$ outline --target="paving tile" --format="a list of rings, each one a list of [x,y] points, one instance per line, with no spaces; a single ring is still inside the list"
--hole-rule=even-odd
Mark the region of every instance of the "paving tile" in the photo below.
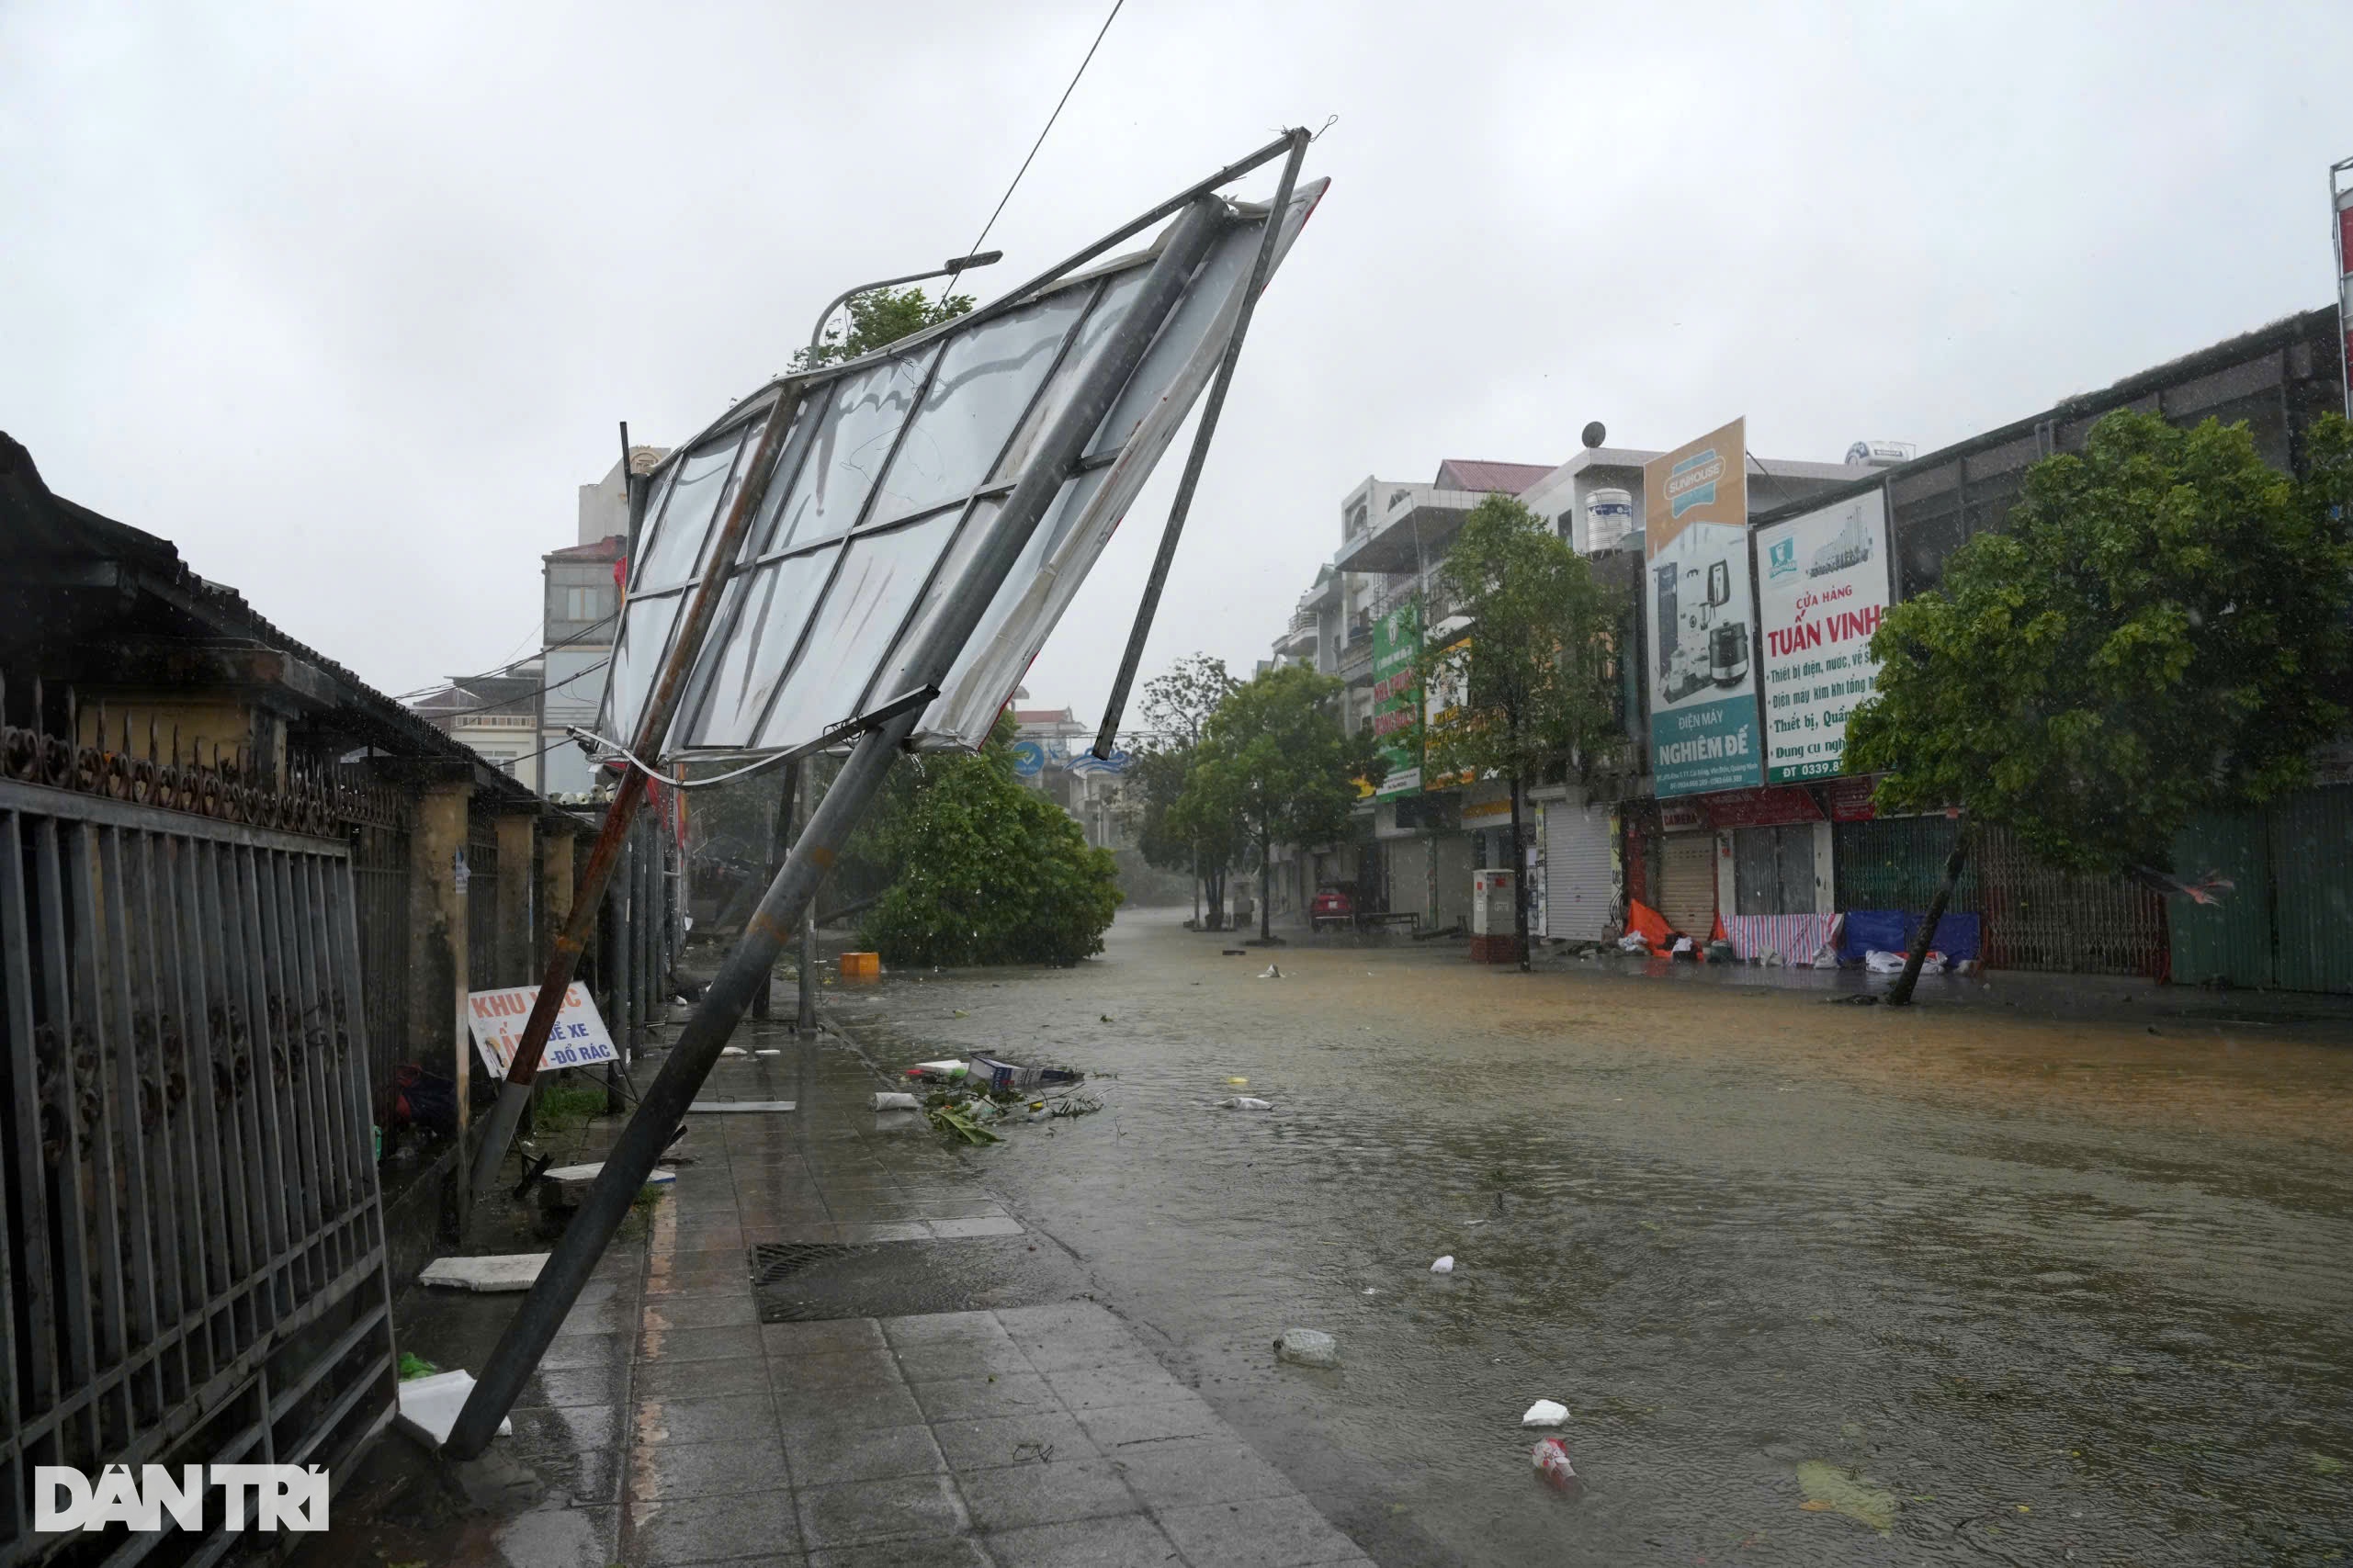
[[[627,1363],[633,1340],[632,1336],[620,1332],[595,1332],[560,1335],[552,1340],[537,1364],[543,1368],[562,1369],[583,1366],[597,1366],[614,1362]]]
[[[963,1312],[884,1318],[879,1321],[883,1334],[895,1348],[954,1341],[990,1341],[1009,1344],[1012,1337],[990,1312]]]
[[[537,1453],[620,1448],[626,1433],[620,1407],[617,1404],[519,1408],[512,1412],[514,1452],[526,1459]]]
[[[1219,1424],[1196,1395],[1175,1401],[1094,1408],[1077,1413],[1077,1421],[1097,1445],[1109,1454],[1134,1444],[1220,1436]]]
[[[1219,1568],[1304,1568],[1307,1565],[1334,1563],[1363,1555],[1351,1540],[1330,1526],[1306,1498],[1295,1495],[1160,1510],[1158,1517],[1162,1529],[1193,1563],[1218,1563]]]
[[[788,1436],[785,1451],[796,1485],[809,1487],[944,1472],[948,1465],[930,1428],[921,1426],[866,1428],[797,1427]]]
[[[622,1467],[622,1450],[616,1448],[549,1450],[527,1457],[518,1451],[515,1457],[539,1478],[548,1490],[542,1506],[608,1506],[618,1502]]]
[[[678,1329],[746,1325],[758,1325],[757,1309],[748,1298],[706,1297],[648,1302],[643,1308],[641,1321],[644,1329]]]
[[[872,1319],[856,1318],[816,1322],[765,1324],[761,1326],[764,1351],[772,1357],[785,1354],[809,1355],[884,1348],[887,1343],[878,1325]]]
[[[669,1568],[673,1565],[798,1552],[802,1541],[791,1492],[779,1490],[759,1495],[660,1501],[635,1509],[622,1560],[632,1568]]]
[[[843,1243],[854,1245],[922,1241],[931,1239],[932,1232],[922,1222],[901,1220],[877,1221],[844,1219],[837,1224],[839,1238]]]
[[[777,1393],[780,1415],[788,1436],[793,1429],[830,1427],[844,1430],[924,1424],[924,1414],[907,1388],[894,1383],[849,1385],[820,1389],[784,1390]]]
[[[985,1531],[1000,1531],[1062,1521],[1141,1512],[1141,1506],[1110,1461],[1099,1459],[1073,1459],[1045,1462],[1030,1462],[958,1474],[956,1482],[975,1527]]]
[[[575,1305],[568,1311],[558,1330],[558,1337],[628,1332],[636,1328],[639,1308],[635,1300],[614,1297],[594,1303]]]
[[[1007,1417],[940,1421],[931,1428],[950,1466],[959,1473],[1024,1462],[1038,1462],[1049,1454],[1053,1461],[1095,1458],[1100,1450],[1070,1415],[1057,1410]]]
[[[765,1363],[754,1356],[703,1360],[672,1359],[640,1363],[636,1370],[635,1392],[640,1403],[651,1399],[689,1399],[735,1396],[767,1389]]]
[[[802,1489],[798,1494],[803,1538],[812,1549],[820,1550],[900,1538],[924,1539],[963,1533],[969,1522],[956,1487],[945,1475],[924,1475]]]
[[[1010,1217],[925,1217],[934,1235],[942,1239],[956,1239],[1012,1236],[1024,1234],[1023,1224]]]
[[[1125,1325],[1106,1308],[1096,1303],[1080,1302],[1001,1309],[995,1314],[1002,1325],[1017,1338],[1041,1338],[1077,1332],[1114,1332],[1124,1336],[1128,1332]]]
[[[975,1540],[961,1537],[924,1540],[906,1540],[867,1544],[816,1553],[809,1559],[809,1568],[994,1568],[990,1560]]]
[[[1130,1368],[1160,1371],[1160,1362],[1132,1337],[1123,1332],[1114,1335],[1076,1334],[1040,1343],[1015,1341],[1035,1368],[1044,1372],[1071,1371],[1103,1368]]]
[[[697,1398],[641,1399],[633,1411],[632,1441],[647,1448],[684,1444],[743,1441],[777,1438],[780,1431],[775,1403],[767,1393]]]
[[[1034,1367],[1019,1348],[1009,1342],[962,1340],[909,1346],[897,1353],[899,1374],[911,1383],[1014,1375],[1034,1375]]]
[[[1127,1516],[1063,1522],[984,1536],[982,1543],[1000,1568],[1167,1568],[1182,1561],[1168,1538],[1144,1516]],[[1226,1568],[1215,1559],[1205,1559],[1199,1568]]]
[[[1050,1386],[1037,1374],[1028,1372],[913,1384],[914,1395],[928,1420],[935,1422],[948,1419],[1016,1415],[1034,1410],[1058,1408],[1060,1403]]]
[[[1160,1403],[1180,1397],[1188,1391],[1157,1364],[1124,1363],[1107,1368],[1046,1371],[1042,1377],[1063,1404],[1074,1411],[1119,1405]]]
[[[726,1495],[769,1491],[790,1483],[789,1470],[780,1436],[774,1434],[730,1441],[638,1448],[632,1452],[628,1469],[628,1490],[633,1500],[640,1503],[661,1498]]]
[[[862,1385],[897,1386],[902,1379],[899,1363],[888,1350],[877,1348],[826,1354],[768,1356],[770,1385],[778,1391],[848,1387]]]
[[[516,1409],[545,1406],[617,1405],[625,1379],[624,1368],[609,1364],[567,1368],[541,1368],[527,1378],[515,1402]]]
[[[1282,1473],[1239,1438],[1223,1436],[1211,1438],[1148,1443],[1123,1450],[1114,1461],[1131,1489],[1147,1504],[1157,1509],[1289,1495],[1295,1490]]]
[[[597,1565],[612,1562],[617,1551],[619,1509],[610,1506],[571,1507],[549,1506],[503,1518],[488,1526],[486,1550],[476,1549],[481,1559],[504,1564]]]
[[[639,1353],[643,1365],[761,1357],[764,1346],[757,1323],[705,1327],[661,1328],[650,1326],[651,1309],[649,1310],[649,1327],[639,1336]]]

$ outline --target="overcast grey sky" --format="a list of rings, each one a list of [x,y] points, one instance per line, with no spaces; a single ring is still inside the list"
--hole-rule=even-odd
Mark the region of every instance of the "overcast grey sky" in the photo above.
[[[1557,463],[1596,417],[1621,445],[1668,446],[1745,412],[1759,456],[1836,459],[1859,436],[1941,444],[2332,296],[2325,170],[2353,144],[2337,65],[2353,55],[2353,5],[1234,5],[1130,0],[990,240],[1009,260],[974,279],[985,298],[1291,124],[1338,120],[1309,157],[1335,183],[1261,310],[1146,664],[1204,649],[1248,669],[1339,538],[1338,502],[1365,474],[1423,480],[1446,456]],[[824,298],[858,280],[933,264],[972,241],[1103,18],[1104,4],[134,6],[0,0],[0,417],[61,493],[175,541],[191,566],[390,692],[492,664],[537,636],[539,554],[573,540],[575,490],[615,460],[617,422],[668,446],[783,367]],[[1098,714],[1179,465],[1173,451],[1029,678],[1033,698]]]

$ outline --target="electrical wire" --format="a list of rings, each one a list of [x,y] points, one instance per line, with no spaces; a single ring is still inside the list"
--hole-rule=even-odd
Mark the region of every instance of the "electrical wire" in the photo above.
[[[976,240],[967,250],[966,255],[978,254],[1057,120],[1124,4],[1124,0],[1115,0],[1078,69],[1008,188]],[[943,299],[950,295],[960,274],[959,269],[951,272],[942,290]]]
[[[611,662],[610,656],[586,666],[560,681],[535,686],[513,696],[464,708],[421,711],[419,716],[429,718],[448,718],[512,707],[549,692],[556,690],[605,668]]]
[[[574,728],[566,731],[569,736],[588,739],[626,760],[653,781],[669,787],[689,789],[721,784],[775,765],[787,760],[791,754],[783,752],[762,758],[728,773],[695,779],[673,778],[645,763],[621,744],[584,729]]]
[[[504,674],[530,660],[587,639],[620,618],[617,611],[585,626],[582,630],[554,643],[544,645],[536,654],[527,653],[495,668],[467,676],[449,678],[435,684],[397,694],[393,700],[404,701],[451,687],[461,686],[469,682]]]

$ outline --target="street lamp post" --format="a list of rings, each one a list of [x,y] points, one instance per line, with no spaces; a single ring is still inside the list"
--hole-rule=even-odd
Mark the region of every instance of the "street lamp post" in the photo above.
[[[809,344],[809,351],[812,358],[821,346],[822,333],[833,312],[859,295],[877,289],[941,276],[959,275],[966,271],[993,264],[1001,259],[1002,252],[988,251],[952,259],[935,269],[866,283],[846,290],[831,300],[817,320]]]
[[[986,251],[951,259],[936,269],[861,284],[831,299],[817,319],[809,345],[809,358],[813,363],[822,345],[823,333],[833,313],[850,300],[866,292],[941,276],[951,276],[1001,261],[1002,251]],[[816,905],[813,897],[804,910],[798,947],[798,972],[796,1030],[805,1035],[815,1030],[814,915]],[[780,803],[776,855],[780,864],[785,852],[786,834],[782,831],[794,808],[788,782],[786,797]],[[814,800],[813,763],[807,784],[812,804]]]

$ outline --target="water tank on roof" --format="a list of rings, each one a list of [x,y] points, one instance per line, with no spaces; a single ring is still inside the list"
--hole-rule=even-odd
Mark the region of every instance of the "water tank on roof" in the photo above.
[[[1872,468],[1887,468],[1908,462],[1917,455],[1915,446],[1909,443],[1872,440],[1854,442],[1846,455],[1845,462],[1848,466]]]
[[[1588,554],[1617,548],[1636,525],[1632,493],[1623,489],[1606,488],[1589,491],[1585,500],[1585,549]]]

